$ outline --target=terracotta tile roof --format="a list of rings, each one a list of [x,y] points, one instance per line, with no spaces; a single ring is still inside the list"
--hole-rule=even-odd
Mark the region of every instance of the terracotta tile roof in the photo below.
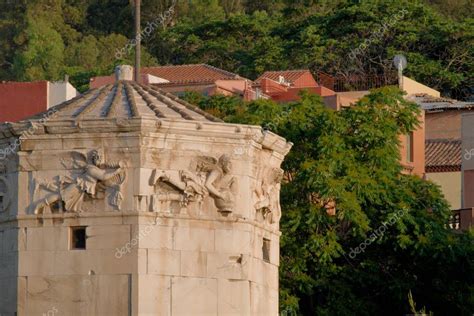
[[[267,71],[265,72],[258,78],[254,81],[258,85],[263,78],[267,78],[278,82],[281,75],[282,76],[283,76],[286,82],[288,82],[291,84],[305,74],[310,73],[310,71],[306,69],[306,70],[302,69],[304,70],[296,70],[274,71]]]
[[[91,88],[96,88],[101,87],[105,85],[114,83],[115,82],[115,78],[114,75],[109,75],[111,76],[97,76],[90,79],[90,84]]]
[[[425,141],[425,172],[438,172],[461,171],[461,158],[462,153],[461,144],[461,140],[443,139],[433,139]]]
[[[206,64],[191,64],[189,65],[176,65],[152,67],[142,67],[141,72],[165,79],[169,81],[173,84],[185,83],[204,83],[213,82],[217,80],[244,79],[238,75]]]

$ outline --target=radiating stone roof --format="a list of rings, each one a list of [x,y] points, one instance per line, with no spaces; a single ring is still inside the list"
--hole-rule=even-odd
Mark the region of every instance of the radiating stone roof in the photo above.
[[[75,98],[51,108],[49,110],[15,123],[0,123],[0,149],[11,145],[16,137],[30,140],[21,144],[26,148],[32,144],[34,136],[39,139],[53,135],[62,135],[69,139],[72,134],[84,134],[84,140],[91,133],[114,133],[159,132],[178,135],[228,138],[232,142],[244,139],[251,139],[283,156],[287,154],[292,145],[280,136],[267,131],[263,131],[260,126],[233,124],[226,123],[219,119],[169,93],[152,86],[141,85],[129,80],[120,80],[112,84],[90,90]]]
[[[80,120],[108,118],[128,119],[142,117],[175,120],[186,120],[210,122],[221,122],[221,120],[190,104],[180,99],[174,95],[163,91],[155,87],[142,85],[132,81],[117,81],[116,83],[107,85],[97,89],[93,89],[75,98],[54,107],[48,110],[56,112],[54,116],[54,120]],[[32,120],[44,117],[44,112],[27,119]]]

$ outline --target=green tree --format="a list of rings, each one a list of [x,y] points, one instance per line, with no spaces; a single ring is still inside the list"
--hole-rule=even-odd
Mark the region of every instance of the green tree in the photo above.
[[[474,251],[472,231],[460,234],[454,232],[447,227],[450,210],[437,185],[417,177],[401,174],[398,136],[416,128],[419,110],[416,105],[406,101],[398,89],[389,87],[373,91],[352,107],[338,112],[326,108],[318,96],[305,94],[300,102],[280,105],[266,99],[248,103],[218,102],[222,97],[200,98],[198,105],[230,122],[257,124],[270,128],[295,144],[285,161],[286,180],[282,187],[281,257],[280,278],[280,309],[288,315],[401,315],[411,312],[407,293],[412,292],[418,304],[437,315],[468,315],[474,309],[473,294],[474,268],[472,260]],[[336,202],[336,216],[328,216],[325,207],[331,202]]]
[[[42,20],[38,20],[33,18],[29,18],[28,25],[25,34],[28,42],[26,48],[20,53],[15,56],[13,70],[17,79],[22,80],[36,80],[40,79],[55,80],[60,79],[61,72],[64,62],[64,44],[60,35],[50,24]]]
[[[441,13],[451,18],[456,19],[462,20],[473,16],[474,4],[474,0],[426,0],[425,2],[429,4],[436,9]]]
[[[469,98],[472,93],[474,49],[474,28],[471,0],[429,0],[421,1],[363,0],[264,0],[258,1],[236,0],[177,1],[173,7],[174,0],[142,0],[142,27],[155,20],[172,7],[173,11],[165,25],[156,27],[143,41],[144,51],[150,52],[152,58],[144,58],[159,64],[208,63],[253,79],[266,69],[309,68],[315,72],[322,71],[341,76],[386,74],[394,71],[391,60],[395,54],[406,54],[409,63],[406,74],[421,82],[441,91],[445,95],[463,99]],[[65,57],[68,69],[85,67],[84,71],[102,72],[106,63],[109,70],[114,62],[100,56],[102,39],[112,36],[111,41],[116,41],[120,35],[127,39],[134,38],[132,0],[89,1],[85,0],[36,0],[32,1],[8,1],[0,4],[0,79],[25,80],[21,70],[23,62],[28,63],[27,56],[18,57],[28,51],[38,52],[38,48],[31,48],[29,43],[35,43],[33,25],[39,23],[44,31],[58,33],[67,51]],[[47,78],[41,66],[28,78],[42,79]],[[98,49],[98,64],[93,67],[90,63]],[[57,59],[57,50],[52,49],[50,59]],[[59,47],[58,38],[53,36],[53,46]],[[118,62],[128,62],[128,56]],[[13,69],[14,60],[18,65]],[[97,43],[94,48],[94,37]]]
[[[26,26],[26,4],[19,1],[2,1],[0,4],[0,80],[6,80],[15,78],[12,67],[14,62],[15,54],[19,49],[23,43],[23,39],[19,35]]]
[[[163,54],[160,50],[165,46],[168,59],[164,60],[159,58],[162,63],[208,63],[221,68],[233,71],[247,77],[254,78],[266,68],[274,69],[286,67],[287,63],[283,50],[283,44],[278,36],[272,34],[272,29],[277,26],[279,20],[263,12],[255,12],[251,15],[237,14],[231,16],[225,21],[215,20],[204,23],[198,26],[193,26],[185,23],[177,25],[166,32],[156,35],[158,40],[164,40],[166,44],[151,49],[152,54]]]
[[[181,13],[180,17],[184,23],[189,23],[195,25],[199,25],[204,22],[207,22],[215,20],[222,20],[225,16],[225,12],[223,8],[219,4],[219,0],[190,0],[188,1],[183,1],[179,3],[179,9]]]
[[[80,65],[86,70],[90,70],[98,66],[97,61],[99,54],[99,49],[98,45],[97,40],[94,36],[90,35],[85,37],[79,42],[74,43],[68,47],[65,51],[66,59],[66,64],[71,65]]]

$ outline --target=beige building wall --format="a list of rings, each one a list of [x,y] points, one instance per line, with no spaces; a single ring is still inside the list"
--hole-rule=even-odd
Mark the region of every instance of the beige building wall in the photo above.
[[[412,94],[416,94],[425,93],[431,96],[436,97],[440,97],[440,92],[434,89],[433,89],[405,76],[403,76],[402,90],[404,90],[408,95]]]
[[[48,108],[52,107],[65,101],[67,101],[75,97],[79,94],[77,90],[68,82],[48,82]]]
[[[445,197],[449,203],[452,209],[460,209],[462,206],[462,182],[461,171],[451,172],[430,173],[426,173],[426,179],[432,181],[440,186],[443,193]]]
[[[462,115],[466,114],[473,113],[473,110],[467,109],[455,109],[451,110],[447,110],[436,112],[426,112],[426,139],[461,139],[462,135],[461,136]]]
[[[403,168],[403,172],[409,174],[413,174],[417,175],[421,177],[425,174],[425,114],[423,110],[418,118],[420,123],[417,129],[413,131],[412,156],[412,160],[408,162],[407,151],[407,135],[400,135],[399,139],[400,141],[400,150],[401,164]]]

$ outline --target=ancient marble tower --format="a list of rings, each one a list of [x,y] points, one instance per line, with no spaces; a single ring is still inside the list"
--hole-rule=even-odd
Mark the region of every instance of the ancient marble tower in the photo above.
[[[279,220],[281,215],[279,195],[282,172],[279,166],[292,145],[282,138],[257,126],[226,124],[193,106],[157,89],[131,82],[127,68],[120,68],[117,83],[87,93],[25,121],[0,125],[0,236],[0,315],[278,315]]]

